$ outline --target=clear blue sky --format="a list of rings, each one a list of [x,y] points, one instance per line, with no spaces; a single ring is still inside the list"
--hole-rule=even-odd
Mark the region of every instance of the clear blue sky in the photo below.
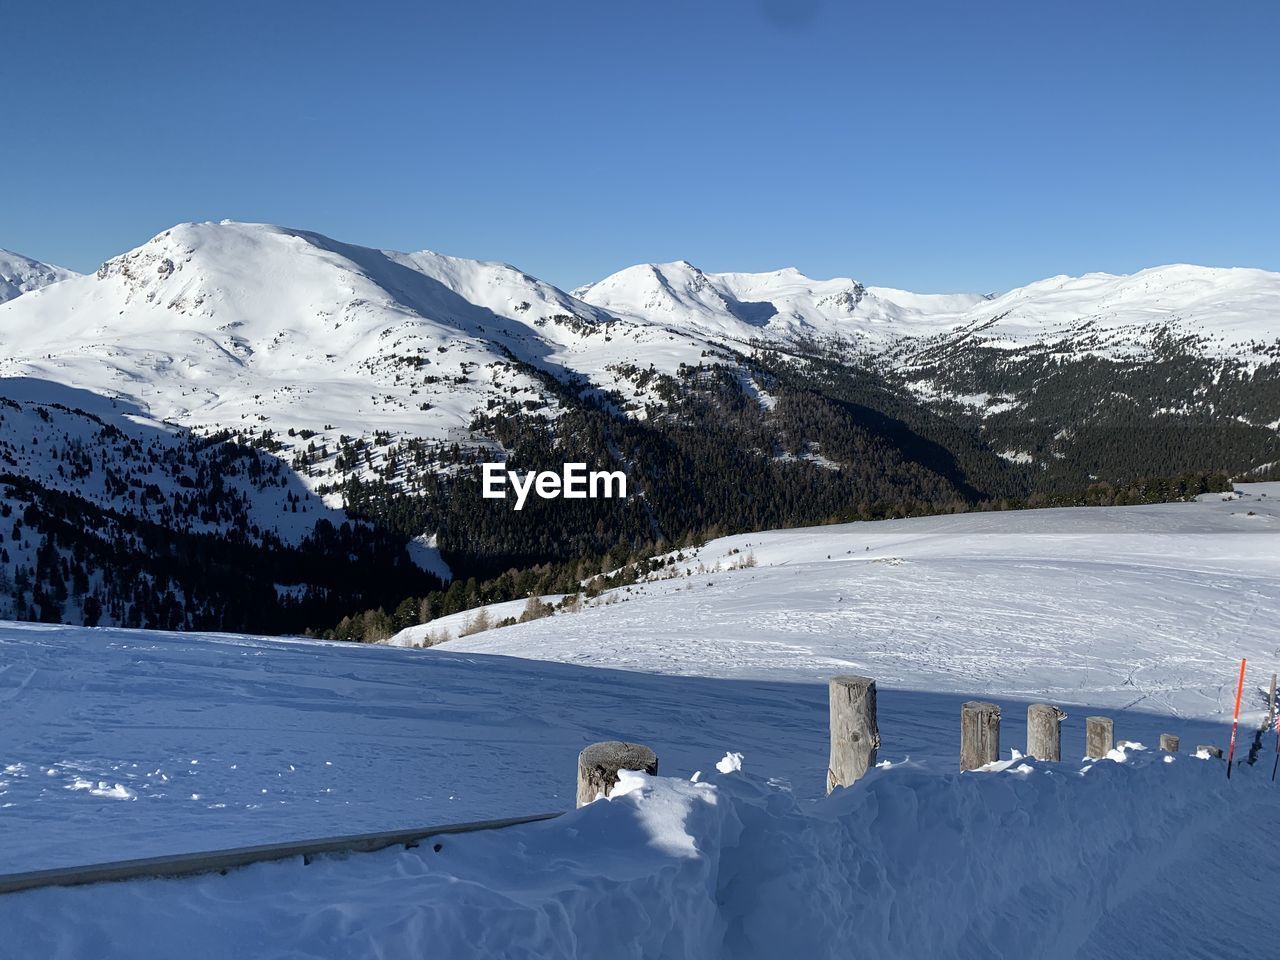
[[[766,270],[791,265],[816,276],[851,275],[867,282],[923,290],[998,290],[1056,273],[1123,272],[1171,261],[1280,268],[1280,2],[1144,0],[908,3],[888,0],[649,0],[643,3],[468,0],[454,3],[308,0],[69,2],[46,0],[5,14],[0,79],[6,110],[0,129],[0,246],[84,270],[180,221],[230,218],[284,223],[375,246],[506,260],[561,286],[573,286],[637,262],[686,258],[709,270]]]

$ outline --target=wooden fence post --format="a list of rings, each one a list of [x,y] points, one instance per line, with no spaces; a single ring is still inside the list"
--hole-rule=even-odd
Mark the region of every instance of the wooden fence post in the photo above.
[[[1274,723],[1276,714],[1277,696],[1277,674],[1273,673],[1270,681],[1269,696],[1268,728]]]
[[[880,740],[877,722],[877,693],[875,681],[869,678],[856,676],[835,676],[829,682],[830,755],[827,782],[827,794],[831,793],[836,787],[850,786],[865,774],[875,763]]]
[[[1061,709],[1051,704],[1040,703],[1029,705],[1027,715],[1027,752],[1029,756],[1046,761],[1059,761],[1061,757],[1061,721],[1067,716]]]
[[[1176,735],[1165,733],[1160,735],[1159,744],[1159,749],[1164,752],[1177,753],[1180,746],[1180,738]]]
[[[1198,745],[1196,749],[1197,754],[1201,752],[1204,752],[1210,756],[1220,759],[1222,758],[1222,749],[1213,745]]]
[[[578,760],[577,793],[577,806],[581,807],[601,797],[608,797],[619,780],[619,771],[626,770],[640,771],[656,776],[658,769],[657,755],[647,746],[616,741],[593,743],[581,751]]]
[[[998,760],[1000,747],[1000,707],[994,704],[976,701],[963,703],[961,710],[961,741],[960,770],[973,770]]]
[[[1108,717],[1095,716],[1086,718],[1086,757],[1094,759],[1104,758],[1110,751],[1113,745],[1113,720]]]

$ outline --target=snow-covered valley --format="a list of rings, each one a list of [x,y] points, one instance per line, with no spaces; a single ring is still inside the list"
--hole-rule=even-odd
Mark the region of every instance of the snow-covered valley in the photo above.
[[[395,956],[432,946],[446,956],[593,957],[619,929],[642,957],[773,957],[781,943],[809,944],[806,956],[836,955],[855,930],[875,956],[1006,956],[1085,957],[1166,955],[1175,938],[1193,955],[1230,956],[1277,933],[1252,888],[1275,871],[1271,740],[1259,738],[1261,763],[1226,783],[1221,763],[1191,757],[1196,743],[1226,745],[1237,658],[1250,658],[1239,757],[1248,756],[1280,645],[1280,484],[1184,504],[967,515],[763,533],[708,543],[677,576],[603,594],[582,610],[474,635],[426,650],[274,639],[9,624],[0,627],[0,715],[8,732],[0,797],[10,870],[564,809],[572,806],[574,755],[602,738],[648,743],[660,756],[662,777],[627,795],[546,824],[448,840],[434,849],[256,866],[210,877],[3,895],[0,913],[26,954],[75,956],[89,942],[154,954],[200,932],[194,956],[329,955],[336,947]],[[880,682],[881,759],[893,765],[823,801],[827,738],[826,677],[860,671]],[[1003,757],[1024,746],[1026,701],[1064,704],[1063,764],[1013,764],[1003,773],[955,774],[960,702],[975,696],[1004,706]],[[1116,737],[1153,746],[1162,731],[1182,736],[1182,754],[1170,764],[1149,750],[1082,771],[1083,719],[1098,712],[1115,718]],[[726,751],[744,754],[742,773],[712,772]],[[1230,908],[1234,920],[1211,932],[1201,918]],[[1207,882],[1192,889],[1167,879],[1193,872]]]

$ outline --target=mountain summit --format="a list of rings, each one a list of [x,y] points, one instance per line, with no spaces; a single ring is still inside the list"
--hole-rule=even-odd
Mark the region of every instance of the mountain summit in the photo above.
[[[75,276],[76,273],[67,269],[38,261],[4,249],[0,249],[0,304],[24,294]]]

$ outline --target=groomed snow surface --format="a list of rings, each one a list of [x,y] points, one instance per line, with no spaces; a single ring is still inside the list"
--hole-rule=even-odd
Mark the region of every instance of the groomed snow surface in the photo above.
[[[1280,485],[1253,485],[1237,498],[1156,507],[1010,513],[776,532],[708,544],[681,577],[633,588],[594,608],[488,632],[424,651],[269,639],[0,625],[0,811],[7,871],[566,809],[572,805],[575,753],[597,739],[630,739],[655,748],[662,777],[628,779],[627,792],[545,824],[442,838],[440,847],[258,865],[220,875],[0,895],[0,954],[18,957],[653,957],[657,958],[896,957],[1260,957],[1272,954],[1280,929],[1268,892],[1280,877],[1280,784],[1271,783],[1274,735],[1255,737],[1264,686],[1280,650]],[[880,681],[881,767],[853,788],[823,798],[827,756],[826,678],[835,672],[864,672]],[[987,772],[957,773],[959,703],[977,696],[1004,706],[1002,763]],[[1066,705],[1062,764],[1023,761],[1026,702],[1044,699]],[[1098,712],[1115,718],[1116,737],[1153,746],[1164,730],[1183,737],[1177,758],[1135,748],[1094,764],[1081,761],[1084,718]],[[1259,752],[1227,781],[1223,762],[1193,757],[1197,743],[1225,745],[1238,656],[1251,658],[1237,759]],[[749,553],[757,565],[722,571]]]
[[[585,611],[457,638],[437,650],[506,655],[674,674],[820,682],[833,673],[862,673],[891,688],[998,696],[1118,709],[1129,708],[1186,718],[1229,718],[1239,657],[1246,656],[1268,675],[1275,668],[1280,619],[1280,484],[1239,484],[1236,495],[1207,495],[1198,503],[971,514],[748,534],[713,541],[667,569],[676,576],[602,595]],[[456,630],[476,617],[474,612],[405,631],[392,642],[410,646],[432,631]],[[1252,678],[1245,709],[1260,710],[1261,673]],[[492,621],[512,613],[495,609]]]

